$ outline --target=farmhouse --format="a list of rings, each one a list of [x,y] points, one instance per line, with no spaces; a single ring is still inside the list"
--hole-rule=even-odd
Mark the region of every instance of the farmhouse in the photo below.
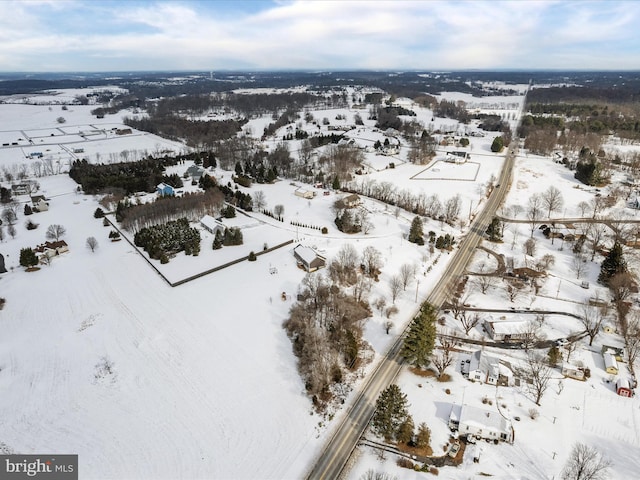
[[[484,328],[492,340],[505,342],[523,340],[526,336],[526,322],[522,320],[515,320],[511,321],[501,320],[493,320],[492,318],[484,321]]]
[[[316,253],[314,249],[299,244],[293,249],[293,253],[299,267],[308,272],[313,272],[325,266],[326,262],[325,258]]]
[[[161,183],[157,185],[156,191],[158,195],[163,197],[166,196],[174,196],[175,192],[173,187],[169,185],[164,183]]]
[[[503,363],[499,357],[492,356],[482,350],[478,350],[472,354],[468,364],[468,377],[469,380],[492,385],[498,385],[507,386],[512,383],[513,374],[508,366]]]
[[[200,225],[206,230],[215,235],[218,231],[221,235],[225,233],[224,232],[225,228],[224,224],[220,221],[209,215],[205,215],[200,221]]]
[[[17,184],[11,185],[12,194],[14,195],[18,195],[29,194],[31,190],[30,191],[31,186],[27,183],[19,183],[21,184]]]
[[[496,442],[503,441],[513,444],[514,436],[514,430],[510,421],[505,418],[497,411],[492,411],[465,405],[453,405],[449,419],[449,428],[453,431],[458,431],[459,435],[464,436],[476,437],[478,439],[492,440]]]
[[[629,380],[626,378],[619,377],[616,382],[616,392],[619,396],[628,397],[633,397],[633,391],[630,384]]]

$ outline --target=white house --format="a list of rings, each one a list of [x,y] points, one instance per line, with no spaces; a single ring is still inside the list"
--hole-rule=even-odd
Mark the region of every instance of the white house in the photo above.
[[[484,321],[484,329],[491,338],[496,341],[506,341],[504,342],[523,340],[526,336],[526,329],[527,323],[523,320],[495,320],[492,318]]]
[[[466,163],[469,158],[468,152],[460,151],[448,151],[445,156],[444,161],[449,163],[462,164]]]
[[[294,192],[295,195],[302,198],[309,199],[313,199],[315,195],[315,192],[299,187]]]
[[[585,376],[585,371],[583,367],[580,367],[568,362],[563,362],[561,372],[563,376],[571,378],[578,380],[584,380]]]
[[[490,355],[482,350],[478,350],[471,355],[468,365],[468,379],[472,381],[493,385],[501,384],[502,385],[511,385],[513,380],[513,373],[509,367],[501,362],[500,358]]]
[[[453,405],[449,419],[449,428],[453,431],[458,431],[460,436],[469,436],[490,441],[501,441],[513,443],[514,437],[514,430],[511,421],[502,416],[498,411],[488,410],[483,409],[466,405]]]

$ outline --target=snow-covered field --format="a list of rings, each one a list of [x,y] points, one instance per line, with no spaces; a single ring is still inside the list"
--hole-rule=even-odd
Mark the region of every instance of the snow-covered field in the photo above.
[[[282,242],[295,240],[289,245],[171,289],[127,241],[109,242],[107,227],[93,217],[99,198],[77,194],[75,183],[64,174],[38,179],[51,209],[30,217],[40,228],[27,232],[20,207],[15,239],[6,234],[0,248],[10,272],[0,275],[0,296],[8,300],[0,315],[0,414],[0,451],[79,453],[82,478],[301,478],[332,432],[333,423],[315,414],[298,375],[290,341],[281,327],[304,275],[291,254],[297,243],[312,246],[329,259],[348,241],[360,252],[368,245],[376,246],[385,260],[379,282],[374,285],[369,299],[389,296],[388,280],[406,263],[417,265],[417,276],[396,302],[399,311],[390,335],[385,334],[386,319],[376,310],[365,326],[365,338],[374,349],[374,361],[383,354],[445,269],[449,255],[417,247],[405,240],[413,215],[369,199],[363,200],[374,228],[366,235],[345,236],[335,228],[331,207],[341,194],[315,189],[317,196],[309,200],[294,196],[295,186],[285,180],[241,191],[265,193],[267,208],[284,205],[284,223],[256,212],[224,221],[242,228],[245,245],[212,251],[212,235],[202,230],[202,249],[199,257],[176,256],[167,265],[153,264],[172,282]],[[525,388],[492,387],[470,383],[460,375],[460,358],[450,370],[453,380],[445,385],[404,371],[397,381],[408,395],[415,423],[426,422],[433,431],[432,448],[438,454],[450,436],[446,423],[453,402],[479,403],[484,396],[497,399],[512,416],[518,416],[515,445],[483,445],[480,465],[466,458],[462,467],[440,469],[442,478],[468,479],[485,472],[500,478],[550,478],[558,473],[576,439],[599,445],[614,462],[615,478],[632,478],[640,463],[635,459],[640,443],[635,429],[638,400],[617,398],[603,371],[598,349],[601,342],[620,342],[611,334],[579,353],[593,373],[588,383],[566,380],[560,394],[555,385],[543,396],[540,418],[532,421],[527,414],[533,403]],[[27,105],[0,104],[0,143],[20,143],[0,148],[0,166],[8,169],[35,161],[26,157],[35,150],[63,163],[80,156],[92,161],[113,162],[164,150],[180,152],[185,146],[142,132],[116,136],[126,112],[98,120],[88,112],[95,106],[73,106]],[[446,151],[461,149],[441,146],[431,165],[406,164],[406,149],[391,157],[365,153],[370,174],[357,177],[359,181],[391,182],[398,190],[438,195],[443,201],[459,193],[462,199],[461,217],[465,220],[482,206],[487,182],[500,171],[504,158],[489,151],[494,135],[470,138],[470,161],[460,166],[442,161]],[[551,252],[557,259],[538,297],[528,293],[517,300],[517,307],[575,312],[578,303],[595,294],[599,258],[582,274],[592,285],[586,292],[570,268],[569,250],[561,252],[537,231],[538,257]],[[572,172],[548,159],[522,153],[506,205],[525,204],[529,196],[554,184],[563,190],[566,210],[557,216],[579,216],[577,202],[591,200],[596,192],[576,186]],[[49,224],[64,224],[69,251],[34,273],[18,267],[19,249],[43,242]],[[392,455],[383,464],[365,447],[348,478],[356,479],[369,468],[391,472],[403,479],[425,475],[398,468]],[[523,263],[522,245],[530,233],[527,223],[505,229],[504,243],[487,247]],[[468,301],[480,307],[504,309],[511,305],[500,283],[484,295],[474,291]],[[580,328],[575,318],[549,315],[546,330],[549,338],[566,337]],[[487,97],[473,108],[502,110],[510,121],[522,97]],[[369,119],[346,135],[364,147],[385,139]],[[417,119],[432,127],[463,132],[469,128],[416,107]],[[337,109],[312,112],[317,120],[345,115],[344,123],[353,123],[356,110]],[[461,236],[467,226],[450,227],[429,220],[423,229]],[[496,268],[495,258],[479,251],[470,269]],[[251,119],[244,130],[259,138],[271,118]],[[329,228],[325,235],[314,229],[293,226],[290,221]],[[92,253],[85,245],[88,236],[97,237],[100,246]],[[460,330],[451,316],[446,315],[445,331]],[[215,169],[214,175],[225,184],[230,173]],[[508,351],[514,364],[524,358],[519,351]],[[480,339],[484,334],[477,328],[471,334]],[[181,175],[186,165],[170,169]],[[72,99],[78,91],[60,93]],[[450,99],[472,101],[452,94]]]

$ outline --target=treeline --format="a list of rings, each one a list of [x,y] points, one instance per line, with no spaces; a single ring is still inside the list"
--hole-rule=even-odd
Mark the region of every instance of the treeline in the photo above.
[[[205,215],[218,216],[224,204],[224,195],[218,188],[212,188],[203,192],[187,193],[179,197],[159,197],[156,201],[139,204],[133,204],[127,199],[119,202],[116,208],[116,219],[125,230],[136,232],[148,227],[176,220],[183,217],[190,221],[197,221]]]
[[[170,256],[184,250],[186,255],[192,255],[197,256],[200,251],[200,232],[196,229],[189,226],[189,222],[186,217],[160,225],[144,228],[134,235],[134,244],[148,252],[150,257],[161,261],[161,263],[167,263]]]
[[[609,85],[595,86],[590,86],[587,84],[579,86],[564,86],[544,88],[537,88],[531,89],[527,95],[527,105],[531,104],[568,103],[566,104],[579,103],[591,103],[595,102],[602,103],[631,104],[640,101],[640,82],[636,77],[635,81],[626,78],[624,82],[617,81]]]
[[[385,181],[379,182],[369,179],[363,179],[362,181],[356,182],[352,182],[345,190],[373,198],[388,204],[396,206],[415,214],[446,222],[451,225],[457,220],[461,212],[462,202],[460,195],[455,195],[442,202],[437,194],[428,195],[423,192],[416,194],[407,189],[398,189],[393,183]]]
[[[85,159],[74,161],[68,174],[74,181],[82,186],[84,192],[88,194],[96,194],[108,188],[119,188],[130,194],[137,192],[153,192],[158,184],[163,180],[164,171],[166,166],[176,165],[179,161],[177,157],[165,157],[161,158],[149,158],[135,162],[126,162],[110,164],[91,164]]]
[[[176,115],[165,115],[159,116],[154,115],[140,118],[125,117],[123,121],[128,126],[174,140],[186,142],[188,146],[204,149],[211,149],[217,141],[227,139],[235,135],[248,120],[245,118],[238,120],[233,119],[205,121],[185,119]]]

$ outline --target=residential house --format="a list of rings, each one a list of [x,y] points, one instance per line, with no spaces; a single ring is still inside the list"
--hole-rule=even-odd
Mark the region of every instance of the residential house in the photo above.
[[[174,188],[170,185],[163,183],[161,183],[157,185],[156,192],[158,195],[163,197],[166,196],[174,196],[175,192]]]
[[[11,190],[13,195],[20,195],[29,194],[31,191],[31,185],[27,183],[19,183],[21,184],[17,184],[11,185]]]
[[[60,255],[69,251],[67,243],[63,239],[58,241],[50,242],[48,241],[43,244],[37,246],[34,251],[39,258],[41,263],[45,263],[45,258],[49,259],[55,256]]]
[[[205,172],[204,168],[197,165],[193,164],[186,170],[185,175],[189,176],[194,181],[198,182]]]
[[[606,372],[613,375],[618,375],[618,365],[615,356],[609,352],[605,352],[603,355],[604,363]]]
[[[31,196],[31,200],[34,211],[35,209],[37,212],[41,212],[48,211],[49,207],[48,203],[46,201],[45,197],[42,195],[33,195],[35,196]]]
[[[361,203],[361,198],[356,194],[352,194],[343,198],[342,201],[345,207],[348,208],[354,208],[360,205]]]
[[[478,350],[471,355],[469,363],[464,363],[463,370],[468,368],[468,372],[462,372],[467,375],[469,380],[486,384],[507,386],[513,383],[513,374],[510,368],[498,357],[490,355],[485,350]]]
[[[205,215],[200,221],[200,225],[206,230],[215,235],[218,231],[221,235],[224,234],[225,226],[222,222],[209,215]]]
[[[511,421],[502,416],[498,411],[487,410],[467,405],[453,405],[449,419],[449,428],[453,431],[458,431],[460,436],[468,436],[489,441],[501,441],[513,443],[514,437],[514,430]]]
[[[495,320],[492,318],[484,321],[484,329],[493,341],[502,341],[506,342],[523,340],[526,338],[527,322],[523,320],[514,320],[510,321],[504,320]]]
[[[293,249],[293,253],[299,267],[308,272],[313,272],[326,265],[326,259],[318,254],[314,249],[299,244]]]
[[[616,392],[619,396],[628,397],[633,397],[633,390],[628,379],[627,378],[619,377],[616,382]]]
[[[460,151],[448,151],[445,156],[444,161],[448,163],[463,164],[468,161],[470,157],[468,152]]]

